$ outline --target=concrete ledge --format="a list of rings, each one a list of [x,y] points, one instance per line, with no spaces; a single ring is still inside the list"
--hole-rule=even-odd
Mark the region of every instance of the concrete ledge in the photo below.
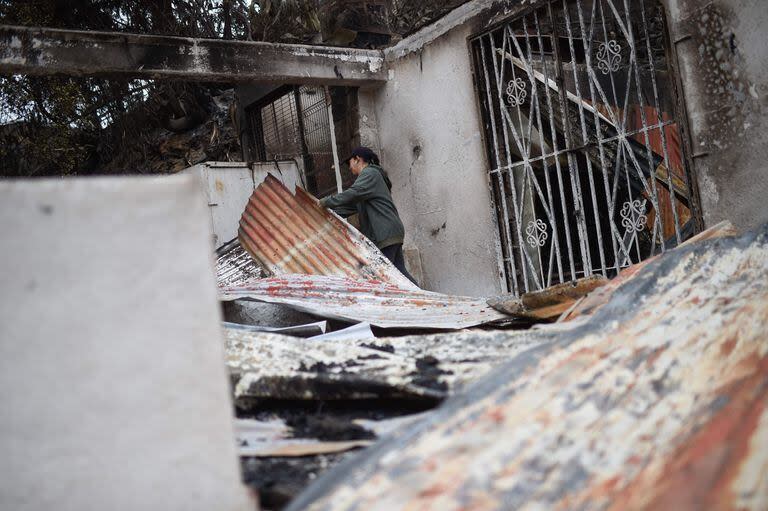
[[[386,76],[382,51],[372,50],[225,40],[201,39],[105,32],[65,30],[11,26],[0,26],[0,73],[15,73],[45,75],[59,73],[74,75],[120,75],[146,79],[159,78],[202,81],[285,83],[362,86],[385,82]]]

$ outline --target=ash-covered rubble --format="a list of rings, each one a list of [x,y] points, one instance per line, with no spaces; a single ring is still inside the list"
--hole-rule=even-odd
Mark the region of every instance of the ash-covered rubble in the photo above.
[[[538,467],[553,452],[578,456],[580,460],[607,455],[598,444],[608,442],[611,452],[628,459],[655,459],[677,475],[682,470],[671,455],[678,452],[694,466],[700,465],[691,452],[703,439],[685,424],[701,424],[703,434],[725,423],[727,431],[717,445],[741,450],[739,461],[721,461],[726,474],[745,463],[762,463],[762,427],[745,430],[732,420],[764,397],[764,360],[767,347],[759,334],[765,327],[765,231],[738,237],[728,223],[713,227],[678,248],[634,266],[570,305],[557,321],[522,331],[465,330],[437,334],[316,340],[229,327],[226,332],[226,348],[238,417],[281,425],[282,438],[242,445],[244,479],[261,492],[265,509],[302,509],[361,505],[377,507],[381,481],[404,508],[419,502],[427,484],[437,484],[429,468],[438,464],[451,471],[472,462],[456,458],[457,448],[487,460],[471,469],[480,479],[466,478],[463,488],[486,488],[517,444],[508,440],[509,434],[535,447],[521,471],[519,482],[529,485],[529,501],[538,504],[535,477],[548,477]],[[646,485],[655,500],[668,498],[668,491],[642,469],[617,473],[633,502],[642,498],[635,488]],[[626,439],[611,428],[609,416],[621,417],[629,431],[659,429],[650,422],[663,424],[664,437],[620,445]],[[555,433],[580,448],[575,452],[548,440]],[[762,490],[745,497],[752,508],[768,499]],[[594,406],[607,408],[596,416],[595,427],[582,420]],[[724,483],[747,488],[751,479],[723,479]],[[670,406],[686,415],[680,420],[660,411]],[[457,502],[463,497],[447,488],[440,494]],[[583,469],[603,478],[597,467],[578,461]],[[500,503],[505,497],[492,489],[486,496]],[[576,483],[561,490],[584,496]],[[722,400],[728,415],[708,404]],[[610,386],[614,374],[621,378],[621,390]],[[600,443],[584,443],[580,436],[602,439]],[[558,473],[569,470],[566,462],[553,468]],[[654,414],[636,413],[641,403]],[[702,371],[712,376],[687,378]],[[696,475],[694,487],[704,487]]]
[[[226,357],[232,378],[239,425],[260,424],[269,431],[278,431],[280,436],[238,437],[245,482],[258,490],[266,509],[280,509],[319,473],[356,455],[359,450],[423,419],[447,397],[484,374],[506,357],[549,342],[557,332],[571,325],[551,325],[544,329],[510,332],[469,330],[452,333],[376,338],[369,334],[357,339],[304,338],[252,330],[234,326],[225,327]]]
[[[531,327],[530,317],[521,321],[489,307],[485,298],[456,297],[423,291],[404,280],[392,264],[356,230],[306,198],[300,190],[293,194],[269,179],[255,191],[241,221],[240,240],[233,240],[217,252],[217,274],[225,319],[225,345],[238,421],[238,440],[245,481],[260,492],[265,509],[279,509],[318,473],[377,441],[425,419],[442,401],[510,356],[550,342],[557,332],[571,325],[550,325],[546,328],[513,331],[462,329],[474,325]],[[262,246],[254,226],[263,213],[274,211],[271,202],[279,195],[303,219],[274,218],[270,228],[285,231],[284,239],[293,242]],[[308,335],[321,322],[330,330],[322,335]],[[335,247],[335,257],[328,256],[329,246]],[[294,274],[297,269],[306,269],[308,274]],[[349,321],[367,321],[356,324],[349,328]],[[286,230],[285,222],[292,222],[293,228]]]

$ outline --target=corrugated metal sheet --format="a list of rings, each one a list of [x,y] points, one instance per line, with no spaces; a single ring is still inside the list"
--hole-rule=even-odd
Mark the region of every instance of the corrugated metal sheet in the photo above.
[[[219,286],[233,286],[245,283],[262,276],[262,270],[249,254],[243,249],[238,240],[233,240],[220,248],[216,253],[217,258],[216,265],[217,282]]]
[[[253,192],[240,221],[239,238],[244,248],[274,276],[291,274],[330,275],[377,280],[396,285],[404,289],[417,289],[414,285],[398,271],[373,243],[331,211],[319,205],[315,198],[300,188],[296,188],[295,196],[279,181],[271,175]]]
[[[452,399],[428,419],[370,448],[353,463],[340,466],[323,476],[288,508],[292,510],[365,510],[616,509],[768,509],[768,228],[739,238],[709,240],[671,251],[652,261],[624,281],[594,314],[577,320],[578,327],[564,332],[555,340],[514,357]]]
[[[386,328],[458,329],[510,318],[492,309],[483,298],[452,296],[416,289],[403,289],[395,285],[374,280],[355,280],[343,277],[314,275],[285,275],[251,282],[239,286],[223,287],[219,288],[221,300],[248,298],[266,302],[286,304],[299,310],[327,318],[364,322]]]
[[[504,359],[552,340],[558,330],[553,324],[549,329],[509,332],[489,331],[353,340],[327,340],[305,339],[270,333],[250,331],[239,328],[225,328],[226,360],[231,372],[238,380],[235,387],[235,401],[252,398],[278,400],[327,400],[330,391],[338,399],[370,398],[384,392],[387,398],[395,394],[442,399],[450,392],[483,375]]]

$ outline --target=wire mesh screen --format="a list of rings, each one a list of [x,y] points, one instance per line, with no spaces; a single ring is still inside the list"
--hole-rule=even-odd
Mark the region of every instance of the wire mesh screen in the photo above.
[[[328,98],[323,88],[308,86],[292,86],[282,88],[265,102],[258,104],[251,110],[250,115],[256,148],[256,153],[262,161],[269,161],[287,159],[296,159],[302,163],[306,188],[319,198],[337,191],[331,137]],[[347,186],[354,180],[346,166],[342,165],[342,185]],[[343,140],[338,149],[343,155],[350,151],[349,143]]]
[[[263,138],[263,151],[266,160],[272,160],[289,159],[301,154],[301,137],[297,117],[297,110],[293,92],[291,91],[260,108],[260,116]]]
[[[308,157],[310,161],[306,167],[306,180],[311,183],[318,196],[323,196],[336,191],[336,182],[330,132],[330,127],[326,97],[323,89],[304,86],[299,89],[299,100],[302,107],[302,121]]]
[[[675,111],[674,87],[667,60],[663,11],[656,0],[554,0],[473,40],[472,45],[488,148],[493,196],[497,210],[503,275],[509,292],[519,294],[598,273],[610,278],[624,267],[664,251],[694,233],[688,178]]]

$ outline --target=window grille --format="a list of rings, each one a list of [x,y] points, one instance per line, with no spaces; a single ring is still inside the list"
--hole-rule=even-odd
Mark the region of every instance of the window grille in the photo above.
[[[672,247],[693,234],[695,224],[686,162],[675,112],[674,84],[666,52],[664,11],[656,0],[552,0],[472,40],[472,49],[490,165],[489,174],[499,229],[500,272],[509,293],[520,294],[594,274],[613,277],[623,268]]]
[[[323,88],[307,86],[285,86],[248,110],[258,160],[265,161],[295,159],[301,162],[306,186],[309,191],[319,197],[336,192],[336,182],[331,141],[327,99]],[[343,186],[347,187],[353,182],[354,178],[348,169],[343,166],[341,170]],[[348,143],[342,143],[338,149],[343,155],[352,150]]]

